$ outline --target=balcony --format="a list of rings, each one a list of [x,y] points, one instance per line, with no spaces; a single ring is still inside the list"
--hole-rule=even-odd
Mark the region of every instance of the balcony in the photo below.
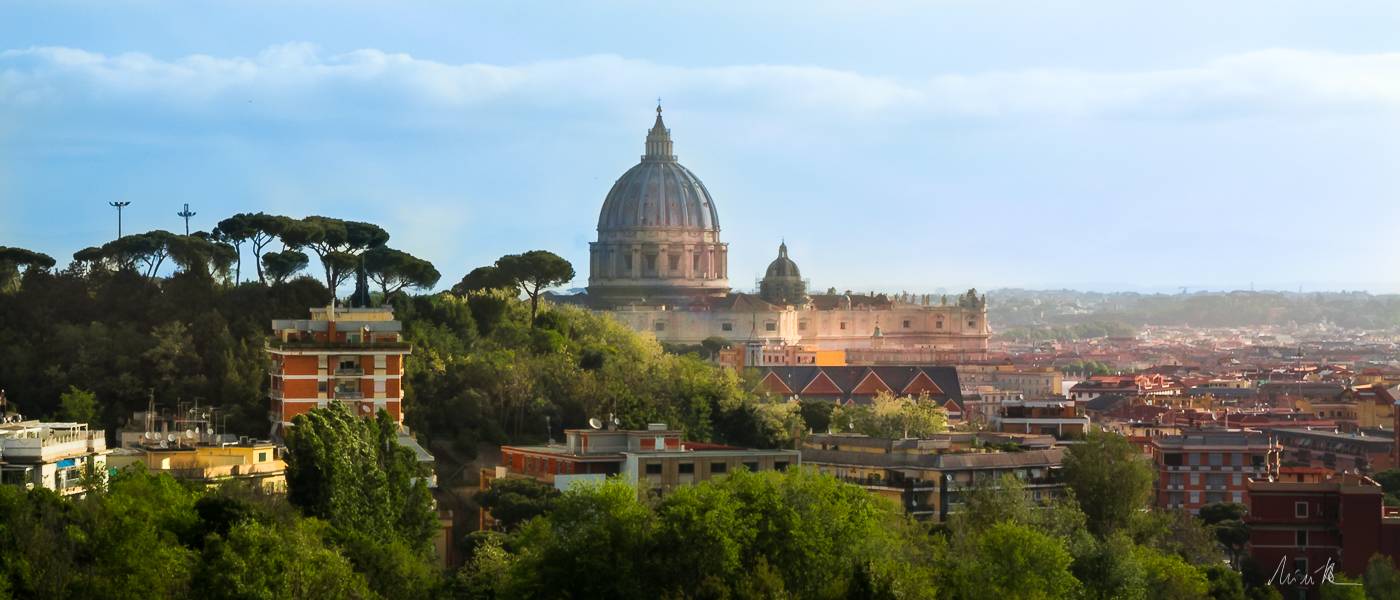
[[[373,350],[402,351],[411,351],[411,343],[404,341],[393,341],[363,340],[355,342],[307,341],[284,341],[277,339],[267,341],[266,348],[270,350],[288,351],[334,349]]]
[[[363,376],[364,372],[363,368],[357,367],[351,368],[338,368],[333,372],[336,377],[356,377]]]
[[[333,395],[332,399],[345,400],[357,400],[366,398],[361,390],[347,390],[335,389]]]

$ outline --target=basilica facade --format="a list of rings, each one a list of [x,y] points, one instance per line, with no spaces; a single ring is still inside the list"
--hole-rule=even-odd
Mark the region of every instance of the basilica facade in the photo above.
[[[754,294],[729,289],[728,244],[722,241],[718,209],[709,191],[696,175],[677,161],[669,128],[665,127],[659,105],[656,120],[646,137],[646,151],[639,163],[620,176],[606,196],[599,216],[596,241],[590,245],[590,272],[587,293],[567,299],[607,312],[638,331],[651,332],[662,342],[693,345],[714,336],[737,342],[801,345],[825,349],[903,349],[950,359],[977,359],[986,354],[989,332],[985,299],[972,292],[955,298],[843,292],[812,293],[783,242]]]

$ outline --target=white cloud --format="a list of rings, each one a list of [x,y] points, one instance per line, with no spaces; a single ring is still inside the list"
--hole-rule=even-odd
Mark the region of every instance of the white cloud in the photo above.
[[[450,64],[372,49],[329,55],[308,44],[287,44],[268,48],[252,58],[193,55],[168,61],[139,53],[107,55],[59,46],[0,51],[0,104],[14,108],[89,103],[98,105],[134,103],[186,113],[214,113],[231,105],[252,105],[244,109],[264,118],[298,118],[322,111],[389,111],[431,119],[435,112],[447,120],[463,109],[490,105],[539,106],[586,103],[604,106],[628,105],[658,90],[715,106],[761,106],[856,117],[971,118],[1012,116],[1049,117],[1179,116],[1287,112],[1338,113],[1400,109],[1400,53],[1353,55],[1292,50],[1267,50],[1222,57],[1200,65],[1177,69],[1109,72],[1057,68],[933,75],[921,81],[899,80],[815,66],[765,65],[678,67],[604,54],[520,65]]]

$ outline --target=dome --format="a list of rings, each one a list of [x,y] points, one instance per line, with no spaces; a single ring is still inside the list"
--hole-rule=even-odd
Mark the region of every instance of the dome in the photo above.
[[[775,260],[771,262],[766,271],[765,278],[787,278],[800,279],[800,272],[796,263],[788,257],[787,250],[785,243],[781,243],[779,250],[779,255]]]
[[[602,207],[598,223],[598,231],[649,229],[681,229],[701,231],[719,231],[719,222],[715,205],[707,189],[696,175],[678,162],[672,153],[672,141],[663,121],[658,106],[655,124],[648,133],[646,145],[647,153],[641,158],[641,162],[624,173],[611,188]]]
[[[646,151],[639,164],[626,171],[609,190],[599,214],[597,241],[590,244],[590,273],[588,291],[591,304],[596,307],[631,305],[682,305],[723,297],[729,292],[727,265],[728,247],[721,239],[717,210],[708,191],[696,175],[677,162],[669,130],[664,126],[659,105],[655,121],[646,138]]]
[[[778,257],[768,266],[765,277],[759,282],[759,294],[764,300],[777,305],[804,305],[808,299],[805,281],[801,277],[800,272],[795,262],[788,257],[787,249],[785,243],[780,243]]]

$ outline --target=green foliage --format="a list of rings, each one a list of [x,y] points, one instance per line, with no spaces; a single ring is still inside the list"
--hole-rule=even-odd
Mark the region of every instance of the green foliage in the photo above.
[[[538,302],[541,295],[548,288],[571,281],[576,276],[572,265],[566,260],[553,253],[542,250],[533,250],[521,254],[502,256],[496,263],[497,275],[520,289],[530,299],[530,322],[532,328],[538,312]]]
[[[286,438],[288,499],[308,515],[326,520],[339,535],[351,540],[362,536],[382,541],[397,541],[413,552],[427,552],[437,524],[425,480],[413,452],[397,444],[395,423],[383,410],[374,421],[354,416],[340,404],[333,404],[297,416]]]
[[[870,405],[837,406],[832,412],[831,419],[841,431],[853,431],[874,437],[899,439],[928,437],[946,430],[946,416],[941,407],[924,396],[916,398],[910,396],[896,397],[887,392],[880,392]]]
[[[1083,442],[1070,446],[1063,459],[1063,475],[1065,483],[1074,493],[1087,517],[1090,531],[1101,536],[1123,529],[1140,509],[1146,506],[1152,492],[1153,472],[1137,450],[1121,436],[1103,431],[1092,431]]]
[[[435,286],[441,276],[437,269],[429,262],[401,251],[381,246],[372,248],[364,253],[363,259],[368,278],[381,287],[381,292],[386,301],[392,296],[405,288],[426,289]]]
[[[1400,599],[1400,573],[1394,566],[1390,557],[1378,553],[1369,559],[1366,570],[1362,578],[1366,595],[1376,600],[1395,600]]]
[[[575,487],[560,496],[547,516],[527,522],[505,547],[490,539],[477,550],[469,567],[457,576],[454,586],[459,593],[495,598],[789,597],[796,598],[844,598],[866,593],[901,598],[931,597],[934,591],[932,576],[922,565],[933,556],[918,533],[891,507],[860,489],[826,477],[793,469],[786,473],[751,474],[743,470],[702,484],[679,488],[654,506],[638,501],[638,490],[620,481]]]
[[[949,585],[954,599],[1002,598],[1049,599],[1072,597],[1079,590],[1080,584],[1069,570],[1072,558],[1062,541],[1025,525],[1008,522],[1001,522],[966,538],[950,549]]]
[[[215,599],[338,598],[374,598],[363,575],[354,571],[349,561],[332,547],[326,545],[327,532],[325,524],[314,519],[305,519],[289,525],[274,527],[250,520],[236,524],[224,535],[214,535],[205,547],[203,560],[196,578],[196,588],[203,591],[202,596]]]
[[[547,513],[560,494],[553,486],[532,479],[522,478],[502,478],[493,481],[489,489],[477,494],[476,499],[480,506],[490,511],[493,518],[497,520],[505,530],[512,531],[528,520]]]
[[[96,396],[93,392],[80,389],[70,385],[67,391],[60,395],[59,410],[58,416],[61,420],[89,424],[94,424],[98,421],[97,416],[97,401]]]

